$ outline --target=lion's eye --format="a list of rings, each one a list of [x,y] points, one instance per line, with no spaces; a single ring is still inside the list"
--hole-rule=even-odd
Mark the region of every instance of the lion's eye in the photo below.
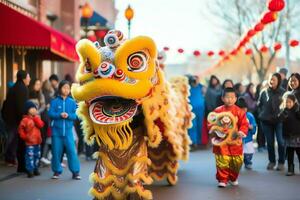
[[[128,70],[131,71],[136,72],[140,72],[145,70],[147,66],[147,55],[143,52],[137,52],[130,55],[127,60]]]

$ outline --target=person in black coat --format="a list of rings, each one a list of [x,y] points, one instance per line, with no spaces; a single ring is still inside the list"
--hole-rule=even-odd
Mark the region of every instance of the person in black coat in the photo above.
[[[19,124],[21,120],[24,113],[24,106],[29,97],[28,86],[30,82],[30,76],[27,72],[23,70],[19,70],[17,73],[17,80],[13,87],[9,89],[6,100],[3,105],[2,112],[3,118],[6,124],[8,134],[8,138],[6,150],[5,155],[5,161],[10,165],[16,165],[16,155],[18,162],[18,172],[26,172],[25,165],[25,145],[24,141],[20,139],[17,130]]]
[[[296,152],[298,157],[298,161],[300,162],[300,114],[299,105],[296,98],[294,94],[289,93],[284,95],[284,99],[283,108],[280,114],[279,113],[279,118],[283,123],[283,137],[285,141],[287,155],[288,165],[288,171],[286,175],[289,176],[294,175],[294,152]]]
[[[262,90],[259,97],[258,102],[258,116],[261,122],[262,131],[264,132],[267,142],[268,155],[269,159],[269,163],[267,166],[267,170],[273,170],[276,164],[275,151],[275,135],[278,145],[278,157],[279,155],[278,164],[276,170],[283,170],[284,168],[285,155],[284,144],[282,136],[282,123],[280,123],[278,119],[278,115],[280,112],[280,105],[282,102],[282,96],[286,90],[280,87],[281,83],[281,77],[279,73],[273,73],[269,80],[269,87]]]
[[[298,73],[292,73],[288,80],[288,91],[289,91],[293,94],[294,94],[299,104],[300,102],[300,74]]]

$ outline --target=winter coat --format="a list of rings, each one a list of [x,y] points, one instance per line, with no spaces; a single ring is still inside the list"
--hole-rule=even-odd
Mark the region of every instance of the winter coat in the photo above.
[[[72,130],[72,129],[74,125],[73,121],[77,118],[75,111],[76,113],[76,102],[70,97],[66,97],[68,98],[64,99],[60,96],[57,97],[51,101],[50,108],[48,112],[48,114],[51,120],[51,125],[52,129],[60,130],[62,131],[58,131],[52,132],[52,136],[57,136],[57,135],[61,136],[65,136],[65,135],[68,130]],[[65,119],[61,117],[61,113],[62,113],[65,112],[68,114],[68,118]]]
[[[18,80],[11,89],[9,89],[6,100],[4,101],[2,111],[2,116],[5,122],[8,127],[17,127],[22,119],[22,117],[24,113],[24,106],[29,97],[29,94],[28,89],[22,80]]]
[[[244,139],[243,137],[243,142],[244,144],[249,142],[253,141],[253,136],[254,136],[256,132],[257,126],[255,119],[252,113],[248,112],[246,114],[249,125],[252,125],[253,127],[252,129],[248,129],[248,133],[246,137]]]
[[[214,88],[210,87],[207,90],[205,96],[205,103],[206,115],[208,115],[208,113],[212,111],[217,107],[218,99],[218,98],[221,94],[221,90],[219,86],[218,86]]]
[[[42,140],[40,129],[44,126],[44,122],[41,120],[39,116],[35,116],[33,117],[29,115],[24,115],[23,119],[22,119],[20,124],[18,130],[19,133],[21,138],[25,141],[26,145],[37,145],[41,144]]]
[[[246,102],[248,107],[248,111],[252,113],[254,113],[256,111],[257,103],[255,97],[256,96],[253,96],[249,93],[245,93],[243,97],[244,98]]]
[[[260,94],[258,101],[258,111],[259,115],[258,116],[260,120],[266,123],[272,124],[276,124],[278,121],[278,117],[277,117],[280,112],[280,108],[279,108],[282,101],[282,97],[285,91],[283,88],[280,87],[275,90],[268,88],[264,89]]]

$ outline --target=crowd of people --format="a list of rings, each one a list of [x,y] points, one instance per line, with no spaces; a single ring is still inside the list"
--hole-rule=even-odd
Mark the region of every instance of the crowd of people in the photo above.
[[[287,158],[288,164],[287,175],[294,175],[294,152],[296,152],[300,162],[300,133],[299,129],[300,121],[300,113],[299,109],[300,95],[300,77],[299,73],[293,73],[287,78],[288,69],[284,68],[280,68],[277,73],[273,73],[267,80],[255,86],[252,82],[246,85],[239,83],[234,83],[232,79],[227,79],[221,84],[220,80],[214,75],[211,76],[206,89],[202,90],[202,97],[204,101],[202,106],[205,110],[203,114],[205,116],[202,122],[203,128],[198,129],[199,135],[203,135],[208,134],[206,118],[210,113],[224,104],[224,100],[222,95],[227,88],[233,89],[236,95],[237,99],[235,104],[245,111],[249,126],[248,136],[243,139],[244,145],[244,163],[246,169],[252,169],[252,158],[254,151],[254,147],[253,136],[256,135],[256,140],[259,152],[267,151],[269,161],[266,165],[267,170],[276,170],[280,171],[284,170],[284,163]],[[201,144],[205,144],[205,142],[194,139],[193,133],[190,132],[193,145]],[[277,143],[278,157],[276,158],[275,148],[276,146],[275,140]],[[191,85],[192,89],[195,86]]]
[[[9,89],[1,110],[1,131],[6,132],[7,136],[4,152],[4,157],[5,161],[8,166],[17,166],[17,172],[23,173],[27,173],[28,177],[31,178],[40,174],[38,169],[40,165],[51,165],[53,173],[53,179],[58,179],[65,166],[63,161],[66,157],[69,168],[73,175],[72,178],[78,180],[82,178],[79,176],[80,168],[78,153],[83,153],[84,149],[83,144],[83,137],[79,121],[76,115],[76,103],[70,95],[70,89],[72,81],[69,75],[66,75],[65,80],[59,81],[58,76],[54,74],[42,83],[39,79],[31,78],[29,73],[20,69],[17,73],[17,80],[14,84],[10,84]],[[86,153],[87,159],[91,158],[92,152],[88,146]]]
[[[73,179],[80,180],[80,167],[78,153],[86,153],[86,159],[91,160],[95,147],[84,146],[82,131],[80,127],[80,122],[75,113],[76,109],[76,103],[70,95],[71,78],[68,74],[61,82],[57,75],[53,74],[44,82],[36,78],[31,79],[29,73],[20,69],[17,74],[17,81],[9,88],[6,99],[3,104],[0,117],[1,131],[6,132],[8,136],[5,151],[5,162],[10,166],[17,166],[17,171],[27,173],[29,178],[40,174],[39,170],[40,162],[46,165],[51,165],[54,179],[58,179],[63,170],[64,154],[68,161],[68,166],[73,175]],[[207,117],[210,112],[218,110],[222,106],[226,105],[226,95],[233,91],[236,98],[235,105],[244,111],[247,119],[247,132],[243,141],[244,164],[246,169],[252,169],[252,159],[254,152],[254,143],[253,138],[255,134],[259,152],[268,150],[268,163],[266,167],[269,170],[284,170],[284,165],[286,158],[288,162],[287,175],[294,175],[294,152],[296,152],[300,161],[300,113],[299,109],[300,95],[300,73],[293,73],[287,78],[287,71],[284,67],[276,73],[272,74],[268,80],[255,86],[252,82],[245,86],[230,79],[224,80],[222,84],[216,76],[212,75],[206,87],[200,84],[196,76],[188,76],[191,87],[191,94],[190,98],[194,113],[193,128],[188,131],[193,142],[192,147],[196,148],[198,144],[208,144],[208,136]],[[275,138],[277,142],[278,156],[277,160],[275,154]]]

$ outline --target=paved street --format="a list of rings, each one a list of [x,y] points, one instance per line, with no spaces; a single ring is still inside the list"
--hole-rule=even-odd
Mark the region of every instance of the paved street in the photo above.
[[[179,173],[179,182],[177,186],[172,187],[166,186],[166,182],[160,183],[156,183],[149,187],[153,192],[155,200],[225,200],[300,200],[300,178],[298,165],[296,165],[296,175],[292,177],[285,177],[284,172],[270,171],[265,170],[267,155],[266,153],[256,153],[254,157],[254,170],[246,172],[243,168],[239,181],[241,186],[235,187],[230,186],[224,189],[216,188],[214,159],[212,153],[208,150],[202,150],[191,153],[190,161],[187,163],[181,163],[181,169]],[[87,162],[83,161],[81,174],[83,179],[80,181],[72,181],[70,172],[66,171],[60,180],[50,180],[52,173],[49,168],[41,168],[42,176],[32,179],[28,179],[25,175],[17,176],[14,175],[14,168],[9,168],[1,165],[0,170],[0,200],[7,200],[79,200],[92,199],[86,194],[90,186],[88,179],[88,175],[93,170],[94,162]]]

